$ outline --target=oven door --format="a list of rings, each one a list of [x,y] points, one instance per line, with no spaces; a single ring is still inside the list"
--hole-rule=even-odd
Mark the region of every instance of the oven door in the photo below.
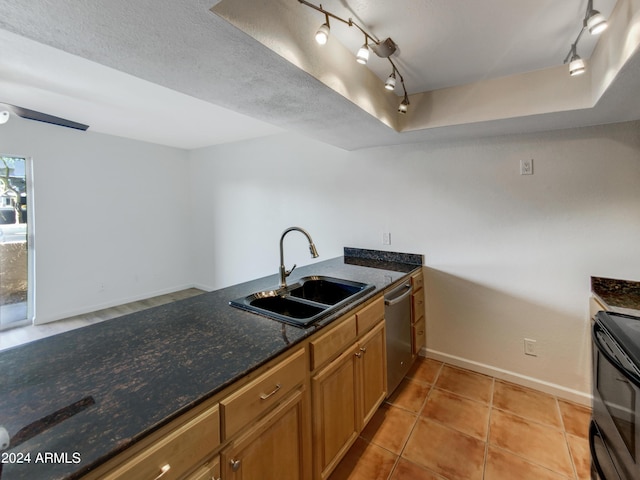
[[[640,479],[640,377],[638,368],[632,364],[624,352],[606,329],[597,321],[593,328],[594,352],[594,393],[593,420],[598,427],[590,432],[594,465],[600,469],[599,474],[604,480],[625,480]]]
[[[618,474],[601,433],[598,428],[596,423],[592,420],[589,430],[589,443],[592,460],[592,480],[622,480]]]

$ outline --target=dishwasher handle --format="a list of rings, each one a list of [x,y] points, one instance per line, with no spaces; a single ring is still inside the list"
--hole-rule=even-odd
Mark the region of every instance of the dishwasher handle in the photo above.
[[[406,284],[401,288],[406,288],[407,290],[406,292],[394,298],[390,298],[385,296],[385,305],[388,306],[392,306],[397,304],[401,302],[407,297],[412,294],[412,289],[410,284]]]

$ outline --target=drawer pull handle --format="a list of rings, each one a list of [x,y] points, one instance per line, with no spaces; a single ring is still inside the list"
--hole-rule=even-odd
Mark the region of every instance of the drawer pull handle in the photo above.
[[[357,358],[361,358],[362,356],[362,352],[356,352],[355,355]]]
[[[160,470],[162,472],[157,476],[156,476],[154,480],[158,480],[162,478],[170,469],[170,464],[166,464],[162,466]]]
[[[366,347],[361,347],[360,350],[361,352],[366,353],[367,350]]]
[[[281,384],[277,383],[274,389],[274,390],[267,394],[261,394],[260,397],[261,400],[265,400],[267,399],[276,393],[281,389]]]
[[[241,461],[239,460],[235,460],[231,459],[230,462],[231,468],[233,472],[237,472],[241,465]]]

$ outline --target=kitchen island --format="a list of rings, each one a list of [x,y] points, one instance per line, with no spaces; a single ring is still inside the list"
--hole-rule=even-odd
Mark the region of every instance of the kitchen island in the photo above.
[[[372,291],[308,328],[299,328],[230,307],[228,301],[277,285],[277,275],[266,277],[60,334],[0,352],[0,425],[5,428],[13,442],[6,451],[1,478],[5,480],[79,478],[287,351],[420,268],[422,256],[398,254],[371,255],[354,249],[345,249],[345,256],[301,267],[290,278],[291,282],[306,275],[323,275],[375,285]]]

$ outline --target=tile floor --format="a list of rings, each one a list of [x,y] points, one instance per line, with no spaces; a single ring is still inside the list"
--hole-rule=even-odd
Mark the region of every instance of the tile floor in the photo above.
[[[331,480],[590,480],[590,457],[587,437],[590,409],[538,391],[429,359],[420,358],[394,394],[384,403],[331,476]]]

